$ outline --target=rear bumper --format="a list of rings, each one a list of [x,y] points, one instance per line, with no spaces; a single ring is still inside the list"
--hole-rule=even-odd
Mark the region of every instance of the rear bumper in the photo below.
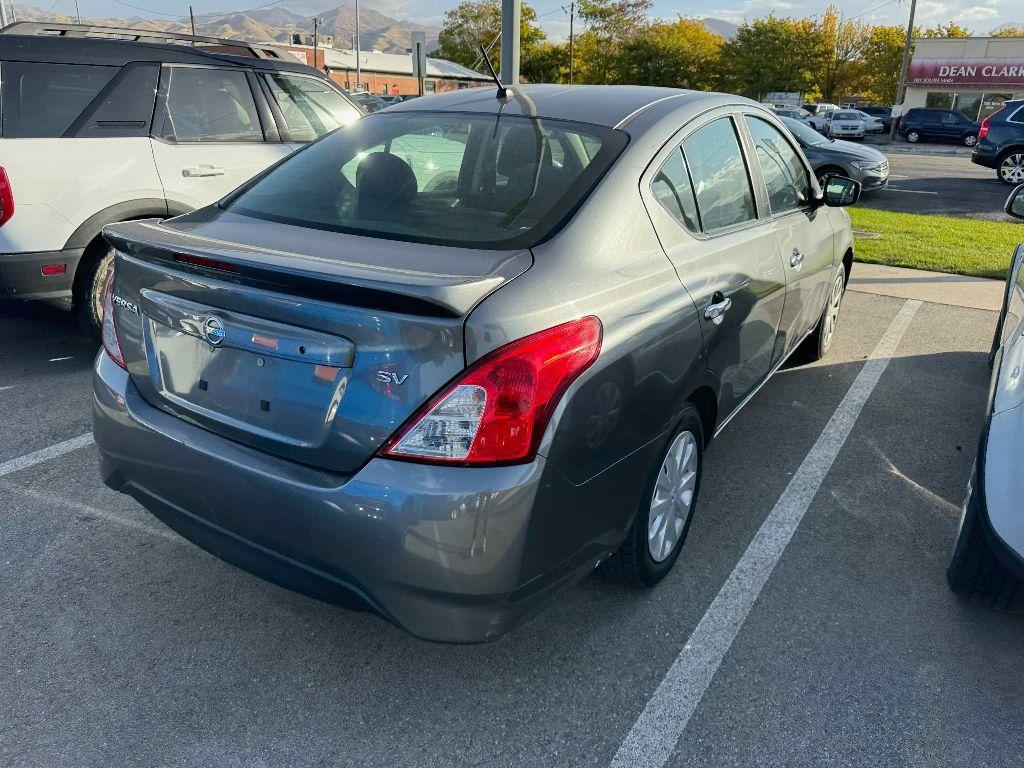
[[[69,249],[58,251],[0,254],[0,299],[53,299],[70,297],[76,269],[84,249]],[[55,275],[44,276],[41,269],[46,265],[64,265],[64,272]]]
[[[998,167],[998,151],[996,147],[989,144],[983,139],[977,144],[972,152],[971,159],[972,163],[976,164],[989,168],[994,168]]]
[[[623,535],[617,530],[599,542],[577,533],[578,542],[567,548],[536,533],[550,528],[552,515],[570,527],[568,498],[580,492],[542,458],[528,465],[492,468],[442,467],[373,459],[352,476],[338,476],[265,454],[190,425],[147,404],[121,369],[100,351],[94,371],[94,434],[100,454],[103,480],[111,488],[129,494],[180,534],[225,560],[287,588],[350,606],[354,597],[418,637],[447,642],[477,642],[497,639],[539,611],[557,592],[588,573]]]

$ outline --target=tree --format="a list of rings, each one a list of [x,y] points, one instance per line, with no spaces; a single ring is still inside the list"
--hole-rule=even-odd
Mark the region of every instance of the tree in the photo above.
[[[862,50],[860,64],[863,76],[862,87],[865,95],[875,102],[891,104],[896,101],[899,76],[902,60],[905,41],[905,30],[897,26],[875,26],[869,31]]]
[[[621,45],[615,64],[615,79],[611,82],[707,90],[717,86],[717,64],[724,41],[722,37],[708,30],[702,21],[680,17],[674,22],[656,21],[640,27],[632,37]]]
[[[927,38],[965,38],[971,36],[971,32],[967,29],[952,21],[945,25],[940,23],[932,27],[925,30],[920,36]]]
[[[825,48],[822,37],[813,20],[807,19],[795,20],[770,16],[740,26],[733,39],[723,45],[721,55],[722,88],[759,99],[766,93],[776,91],[805,93],[813,91],[817,85],[816,73],[820,72],[829,53]]]
[[[991,36],[994,37],[1011,38],[1024,37],[1024,25],[1015,25],[1009,24],[991,32]]]
[[[623,45],[632,40],[646,23],[646,14],[652,5],[652,0],[579,0],[579,18],[586,30],[577,37],[574,55],[577,60],[579,76],[575,80],[582,83],[601,83],[622,82],[617,73],[617,64]]]
[[[542,42],[523,54],[521,65],[521,76],[524,81],[532,83],[557,83],[568,82],[569,62],[568,43],[561,43]]]
[[[459,63],[482,72],[487,71],[478,48],[482,45],[488,48],[488,54],[496,69],[500,58],[501,5],[499,0],[462,0],[458,6],[445,13],[442,30],[439,36],[439,47],[431,55]],[[536,23],[536,11],[523,2],[521,13],[520,35],[521,45],[521,58],[527,59],[535,47],[547,37]]]
[[[837,8],[830,4],[817,24],[823,50],[821,70],[816,73],[816,83],[826,101],[835,101],[852,89],[860,69],[858,62],[863,52],[867,37],[867,29],[865,25],[854,20],[843,21]]]

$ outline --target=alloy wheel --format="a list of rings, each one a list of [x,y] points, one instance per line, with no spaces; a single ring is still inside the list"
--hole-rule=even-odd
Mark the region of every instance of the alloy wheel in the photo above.
[[[978,140],[977,136],[972,134],[964,137],[963,141],[964,145],[968,147],[972,147],[976,145]]]
[[[822,335],[822,348],[827,349],[830,347],[838,322],[844,286],[844,279],[841,272],[835,280],[831,294],[829,298],[829,302],[823,322]]]
[[[1015,153],[1006,156],[1000,164],[999,171],[1000,178],[1005,182],[1013,185],[1024,183],[1024,153]]]
[[[909,131],[906,136],[907,141],[911,143],[918,143],[920,136],[917,131]]]
[[[699,465],[699,453],[695,436],[692,432],[684,430],[675,437],[660,468],[651,501],[648,523],[648,546],[649,554],[655,562],[663,562],[671,555],[681,537],[692,509]]]

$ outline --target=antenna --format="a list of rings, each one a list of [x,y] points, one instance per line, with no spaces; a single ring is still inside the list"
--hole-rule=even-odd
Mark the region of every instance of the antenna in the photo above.
[[[484,46],[480,44],[479,48],[485,63],[493,80],[497,87],[497,96],[498,100],[507,101],[511,96],[512,91],[501,83],[495,71]]]

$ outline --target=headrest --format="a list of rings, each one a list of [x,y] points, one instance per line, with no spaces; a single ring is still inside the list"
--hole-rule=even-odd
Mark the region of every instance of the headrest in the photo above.
[[[418,191],[416,178],[409,164],[395,155],[385,152],[375,152],[366,156],[358,165],[356,171],[356,186],[358,198],[361,202],[369,200],[392,202],[407,202],[413,199]]]
[[[535,168],[540,159],[541,147],[540,141],[541,136],[535,128],[527,125],[521,125],[513,128],[506,134],[499,151],[496,169],[501,176],[511,176],[516,169],[525,166],[531,166]]]

